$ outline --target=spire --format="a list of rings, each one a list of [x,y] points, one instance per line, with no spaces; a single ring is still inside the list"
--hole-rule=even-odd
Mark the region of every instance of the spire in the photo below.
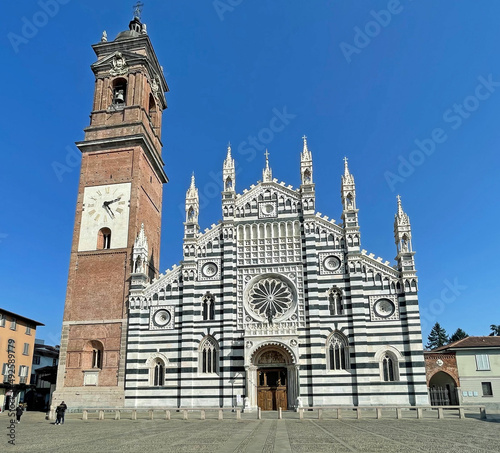
[[[272,171],[269,165],[269,153],[266,147],[265,157],[266,159],[266,166],[264,170],[263,171],[263,182],[271,182],[272,180]]]
[[[197,224],[198,220],[199,208],[199,199],[198,190],[195,184],[195,177],[194,172],[192,173],[190,186],[186,193],[186,203],[185,201],[186,209],[186,223]]]
[[[409,217],[404,211],[402,207],[402,204],[400,195],[397,195],[397,203],[398,207],[397,209],[397,213],[395,216],[395,226],[398,225],[409,225],[410,223]]]
[[[354,184],[354,178],[352,174],[350,172],[348,166],[348,158],[346,157],[344,157],[344,174],[342,177],[342,182],[345,184]]]
[[[231,145],[232,144],[228,143],[227,150],[227,154],[223,164],[223,187],[225,192],[234,192],[235,182],[235,162],[231,154]]]
[[[301,156],[301,160],[312,160],[312,155],[310,151],[308,149],[307,142],[307,138],[305,135],[302,137],[303,141],[303,150]]]
[[[307,138],[305,135],[302,137],[303,141],[303,150],[301,154],[301,160],[300,164],[301,174],[301,185],[312,185],[313,183],[312,174],[313,170],[312,165],[312,154],[309,150],[307,144]],[[309,190],[314,192],[313,187]],[[310,208],[313,209],[313,207]]]
[[[397,248],[398,255],[397,257],[400,267],[402,266],[402,262],[400,259],[403,253],[404,254],[412,253],[412,244],[411,237],[412,239],[410,220],[408,215],[404,211],[402,206],[401,197],[397,194],[397,212],[395,216],[394,227],[394,231],[395,241]]]
[[[144,229],[144,225],[142,222],[141,228],[135,240],[133,250],[133,273],[138,274],[143,274],[147,275],[149,267],[148,259],[148,244]]]
[[[231,151],[231,145],[229,142],[227,148],[227,153],[226,158],[224,161],[224,168],[234,168],[234,159],[232,158]]]
[[[191,181],[190,186],[186,194],[186,198],[191,197],[197,197],[198,195],[198,191],[195,184],[195,177],[194,170],[191,177]]]

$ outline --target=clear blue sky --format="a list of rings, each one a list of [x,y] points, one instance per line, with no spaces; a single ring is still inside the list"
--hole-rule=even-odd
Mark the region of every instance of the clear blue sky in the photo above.
[[[392,232],[397,193],[401,194],[405,210],[411,216],[425,338],[438,320],[450,334],[459,326],[473,336],[489,334],[489,324],[500,324],[498,263],[493,259],[499,252],[500,1],[144,1],[143,17],[171,90],[163,120],[164,159],[170,183],[165,186],[160,267],[163,271],[181,259],[184,197],[192,170],[205,200],[200,217],[201,229],[218,222],[221,215],[218,182],[227,143],[231,141],[240,172],[235,183],[239,192],[261,178],[264,156],[259,148],[254,158],[248,136],[257,136],[257,148],[267,146],[275,178],[297,187],[302,134],[306,134],[313,157],[318,211],[339,220],[342,158],[348,156],[352,173],[355,175],[363,248],[392,262],[396,251]],[[9,2],[3,5],[0,252],[1,252],[2,307],[47,324],[36,335],[54,344],[60,337],[79,173],[74,142],[83,139],[83,128],[87,126],[95,80],[89,67],[95,61],[91,45],[99,41],[105,29],[110,39],[126,28],[132,15],[132,1],[57,0],[58,12],[51,1]],[[269,127],[276,111],[290,115],[287,126],[271,135],[262,131]],[[40,5],[52,3],[51,17]],[[418,151],[417,144],[435,152]]]

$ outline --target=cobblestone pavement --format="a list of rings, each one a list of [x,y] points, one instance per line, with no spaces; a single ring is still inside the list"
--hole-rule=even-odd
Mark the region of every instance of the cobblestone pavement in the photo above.
[[[473,417],[462,420],[450,418],[439,420],[430,417],[420,420],[385,418],[378,420],[367,418],[359,420],[345,418],[341,420],[309,418],[300,421],[291,414],[284,414],[288,418],[281,420],[276,419],[276,414],[265,413],[262,420],[250,419],[245,413],[242,421],[235,420],[233,415],[222,421],[216,420],[216,415],[207,415],[207,420],[182,420],[180,414],[174,412],[171,420],[158,419],[150,420],[145,418],[114,420],[111,413],[107,419],[100,421],[93,418],[83,422],[80,414],[67,414],[65,425],[57,426],[46,420],[43,413],[25,413],[19,425],[15,425],[16,446],[9,445],[7,435],[3,435],[0,451],[5,452],[67,453],[78,452],[139,452],[144,453],[156,451],[173,452],[219,453],[234,452],[298,452],[385,452],[389,453],[410,452],[468,453],[477,452],[498,452],[500,443],[500,416],[490,415],[485,422]],[[0,425],[4,434],[8,431],[9,419],[4,412],[0,417]]]

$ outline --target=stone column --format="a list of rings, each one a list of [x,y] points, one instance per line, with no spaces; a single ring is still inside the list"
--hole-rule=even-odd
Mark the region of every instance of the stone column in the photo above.
[[[246,395],[248,398],[249,404],[249,408],[244,408],[249,412],[257,407],[257,367],[253,365],[245,366],[246,375],[246,379],[245,383],[246,389]]]

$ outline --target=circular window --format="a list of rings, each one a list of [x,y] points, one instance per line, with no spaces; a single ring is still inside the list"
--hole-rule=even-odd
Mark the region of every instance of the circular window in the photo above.
[[[264,212],[267,214],[272,214],[274,211],[274,205],[272,204],[266,204],[264,207]]]
[[[294,308],[294,296],[293,289],[281,278],[268,276],[270,277],[261,278],[250,284],[247,293],[247,304],[249,311],[261,319],[267,320],[271,319],[280,320]]]
[[[211,262],[207,263],[202,267],[202,272],[205,277],[213,277],[217,274],[218,268],[218,267],[215,263]]]
[[[339,258],[335,256],[329,256],[324,259],[323,264],[326,270],[330,271],[334,271],[340,268],[341,264],[341,262]]]
[[[379,300],[375,302],[374,307],[376,315],[384,318],[389,317],[393,314],[395,310],[395,306],[393,302],[388,299],[379,299]]]
[[[155,324],[160,327],[164,327],[168,325],[171,319],[171,315],[169,311],[165,309],[161,309],[157,311],[156,311],[153,318]]]

